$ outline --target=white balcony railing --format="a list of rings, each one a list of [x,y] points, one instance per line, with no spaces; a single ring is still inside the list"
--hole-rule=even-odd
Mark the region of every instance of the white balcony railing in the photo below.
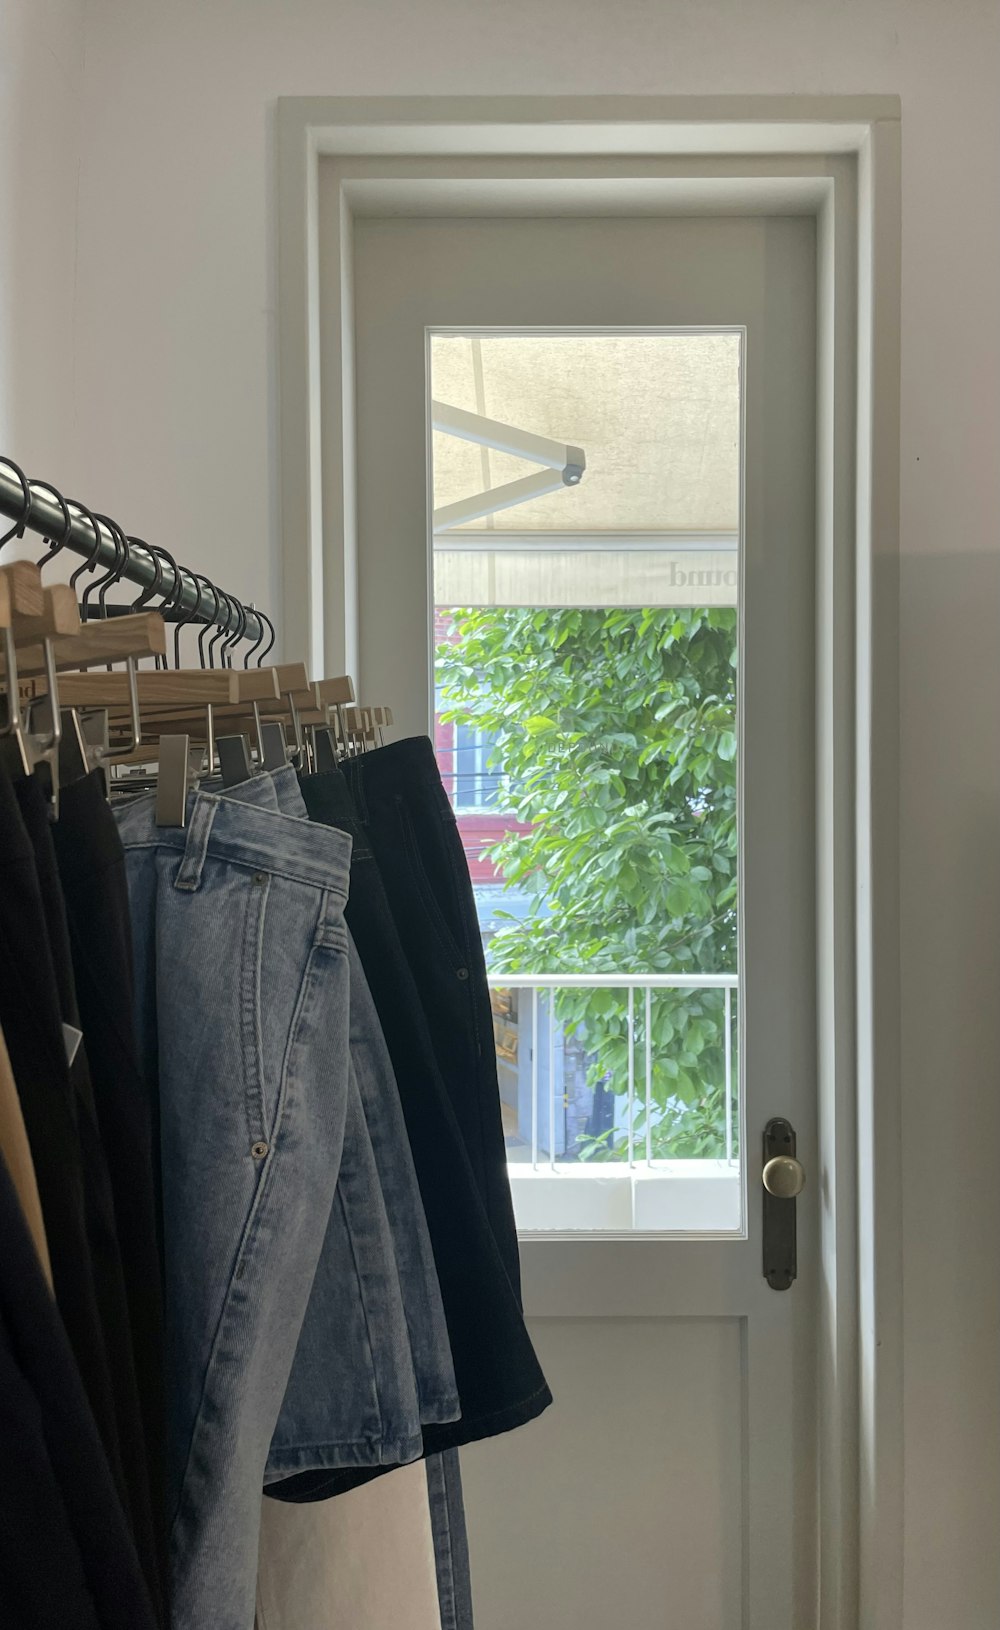
[[[510,1012],[495,1014],[501,1043],[498,1049],[510,1173],[519,1227],[524,1231],[614,1229],[673,1232],[735,1232],[741,1227],[739,1095],[735,1045],[736,974],[553,974],[493,973],[488,980],[493,993],[516,993]],[[654,1098],[654,1005],[656,991],[719,992],[724,1078],[717,1156],[707,1159],[664,1159],[655,1153],[655,1133],[666,1112]],[[610,1100],[616,1123],[610,1128],[614,1158],[581,1160],[568,1125],[571,1107],[566,1088],[566,1053],[571,1041],[586,1054],[586,1037],[556,1014],[556,1000],[561,991],[620,991],[625,1032],[626,1080],[613,1083]],[[682,1031],[670,1047],[685,1050]]]

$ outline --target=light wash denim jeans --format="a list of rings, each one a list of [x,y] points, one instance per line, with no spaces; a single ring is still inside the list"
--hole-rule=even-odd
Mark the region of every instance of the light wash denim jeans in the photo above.
[[[120,811],[119,827],[126,853],[134,940],[138,1029],[146,1072],[159,1098],[166,1269],[173,1630],[247,1630],[252,1626],[261,1490],[270,1442],[281,1409],[334,1202],[350,1099],[348,941],[342,915],[349,881],[350,841],[337,833],[310,829],[275,812],[201,792],[190,797],[186,828],[157,828],[151,799],[142,799]],[[354,1267],[352,1296],[362,1295]]]
[[[384,1203],[354,1070],[350,1063],[345,1139],[336,1191],[285,1394],[271,1440],[263,1482],[267,1483],[305,1469],[406,1463],[419,1455],[422,1441],[418,1400],[400,1285]]]
[[[350,1046],[352,1071],[357,1083],[391,1233],[391,1253],[397,1266],[422,1425],[443,1424],[459,1418],[460,1406],[438,1276],[398,1090],[376,1010],[359,956],[348,933],[350,977]],[[269,788],[283,814],[306,821],[308,816],[294,769],[288,768],[257,777],[230,790],[230,796],[251,796],[261,801]],[[411,1454],[400,1455],[399,1464],[422,1452],[418,1443]],[[277,1462],[272,1449],[268,1481]],[[281,1471],[298,1470],[285,1459]]]

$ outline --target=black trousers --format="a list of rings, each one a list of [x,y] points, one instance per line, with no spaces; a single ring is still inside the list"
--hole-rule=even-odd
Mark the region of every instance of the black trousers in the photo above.
[[[165,1558],[165,1540],[158,1536],[152,1513],[152,1490],[145,1443],[123,1265],[106,1151],[96,1110],[89,1060],[89,1037],[85,1031],[68,1067],[82,1157],[86,1228],[105,1355],[111,1381],[126,1509],[157,1608],[162,1600],[161,1558]],[[32,846],[63,1024],[82,1030],[72,959],[68,922],[47,803],[35,777],[19,778],[13,782],[20,812]]]
[[[62,788],[58,819],[51,832],[63,896],[80,1026],[84,1034],[98,1127],[109,1179],[124,1287],[140,1418],[132,1427],[132,1478],[145,1483],[151,1520],[152,1553],[142,1558],[164,1584],[167,1579],[165,1489],[166,1409],[164,1367],[163,1282],[161,1263],[157,1164],[154,1158],[154,1108],[140,1068],[135,1032],[131,932],[124,853],[116,823],[105,795],[100,771]]]
[[[0,1621],[6,1630],[153,1630],[154,1617],[135,1550],[65,1330],[42,1275],[8,1171],[0,1157],[0,1463]]]
[[[51,1260],[56,1299],[105,1450],[122,1492],[124,1488],[116,1413],[90,1249],[82,1149],[62,1027],[59,992],[32,843],[22,819],[10,777],[0,769],[0,1025],[4,1031],[35,1168]]]
[[[455,817],[443,785],[429,738],[408,738],[347,762],[344,772],[361,824],[381,872],[391,913],[425,1013],[439,1070],[447,1088],[496,1242],[515,1293],[520,1292],[520,1267],[502,1124],[492,1017],[483,947],[470,875]]]
[[[418,986],[401,940],[366,826],[360,821],[343,774],[334,772],[301,779],[302,792],[311,818],[350,833],[354,841],[347,920],[368,980],[394,1068],[439,1277],[462,1412],[458,1422],[424,1428],[424,1453],[430,1454],[504,1432],[537,1416],[552,1399],[530,1341],[508,1267],[500,1251],[453,1102],[444,1081]],[[323,1498],[355,1486],[378,1474],[347,1470],[303,1473],[266,1489],[273,1498],[302,1501]],[[434,960],[436,949],[433,939],[423,945],[424,960]]]

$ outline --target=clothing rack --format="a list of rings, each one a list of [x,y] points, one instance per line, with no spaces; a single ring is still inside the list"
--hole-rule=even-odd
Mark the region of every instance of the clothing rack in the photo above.
[[[117,569],[117,578],[163,597],[165,618],[175,622],[199,622],[245,638],[259,647],[274,644],[274,627],[266,616],[215,585],[203,574],[178,565],[167,551],[126,535],[112,518],[94,514],[78,500],[66,500],[51,482],[27,478],[14,462],[0,454],[0,514],[16,523],[14,535],[21,536],[26,529],[50,541],[52,555],[66,548],[86,558],[93,568]]]

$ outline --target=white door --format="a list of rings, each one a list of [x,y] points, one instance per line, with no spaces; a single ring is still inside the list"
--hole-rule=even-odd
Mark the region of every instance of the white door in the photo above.
[[[478,1629],[801,1630],[815,1622],[815,1224],[814,640],[815,244],[812,218],[357,219],[354,249],[361,684],[369,701],[390,701],[404,733],[430,730],[434,640],[445,646],[443,711],[471,710],[436,727],[478,876],[485,929],[520,947],[519,969],[493,977],[502,1088],[522,1246],[526,1316],[557,1401],[537,1424],[462,1452]],[[541,826],[522,755],[505,781],[491,745],[511,727],[568,741],[569,704],[522,713],[552,620],[578,609],[605,662],[619,663],[622,754],[643,753],[659,680],[638,699],[618,638],[663,651],[663,705],[677,709],[689,680],[704,767],[671,777],[689,747],[674,728],[651,811],[648,784],[638,815],[610,769],[574,792],[571,761],[540,757],[539,779],[557,778],[577,821],[588,800],[624,858],[607,886],[631,891],[638,926],[593,952],[571,936],[573,967],[552,966],[563,924],[586,911],[530,864],[518,890],[491,857],[497,842],[535,841]],[[809,1181],[797,1205],[797,1280],[775,1291],[763,1277],[762,1135],[772,1116],[791,1122]],[[725,764],[737,764],[738,898],[727,898],[717,876],[681,874],[699,840],[698,821],[720,816]],[[678,838],[676,848],[644,854],[657,887],[676,863],[679,888],[662,924],[648,922],[621,821],[649,822],[652,812]],[[738,663],[738,755],[724,733],[733,701],[720,693],[713,725],[698,620],[708,610]],[[513,629],[519,659],[507,665],[510,719],[497,724],[497,642]],[[483,701],[454,665],[461,640],[476,639]],[[713,948],[713,970],[669,944],[674,909],[691,945]],[[525,963],[525,920],[546,949],[546,979]],[[721,906],[701,936],[689,929],[700,891]],[[603,741],[617,691],[601,680]],[[725,934],[732,936],[731,966],[718,966]],[[600,864],[591,836],[580,870]],[[544,813],[560,841],[558,808]]]

